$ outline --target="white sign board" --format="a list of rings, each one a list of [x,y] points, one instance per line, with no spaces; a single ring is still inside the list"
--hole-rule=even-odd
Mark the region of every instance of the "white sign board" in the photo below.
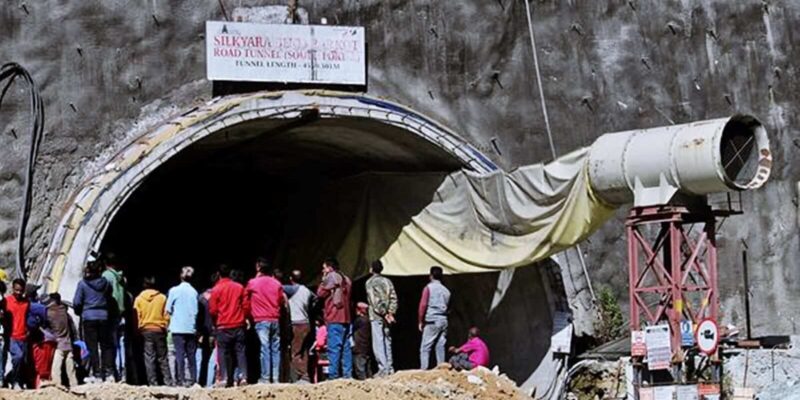
[[[652,387],[643,387],[639,388],[639,400],[654,400],[654,388]]]
[[[676,386],[659,386],[654,388],[654,393],[653,400],[674,400],[675,390],[676,392]]]
[[[698,392],[701,398],[707,400],[719,400],[721,391],[719,384],[706,384],[702,383],[698,385]]]
[[[677,387],[676,396],[676,400],[699,400],[698,385],[682,385]]]
[[[647,352],[646,347],[645,332],[640,330],[631,331],[631,356],[646,356]]]
[[[207,79],[221,81],[241,81],[366,85],[366,59],[365,32],[363,27],[353,27],[316,25],[263,24],[217,21],[206,21],[206,45]]]
[[[649,370],[669,369],[671,365],[671,346],[669,325],[665,324],[663,325],[650,326],[645,328],[645,339],[647,351],[647,362]]]

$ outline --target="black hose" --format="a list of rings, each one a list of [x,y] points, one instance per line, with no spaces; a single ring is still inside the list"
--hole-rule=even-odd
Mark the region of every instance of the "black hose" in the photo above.
[[[25,234],[31,211],[34,172],[40,144],[44,135],[44,124],[45,116],[43,103],[33,79],[26,69],[16,63],[6,63],[0,69],[0,85],[6,82],[0,94],[0,105],[11,85],[16,78],[21,78],[28,83],[30,90],[30,109],[32,118],[30,146],[25,174],[25,186],[17,238],[16,271],[18,277],[27,278],[27,272],[25,262]]]

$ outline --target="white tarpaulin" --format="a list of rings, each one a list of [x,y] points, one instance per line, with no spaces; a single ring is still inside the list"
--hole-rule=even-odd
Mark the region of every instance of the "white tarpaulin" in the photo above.
[[[446,175],[442,173],[371,173],[343,179],[322,188],[312,188],[289,202],[293,222],[284,234],[276,262],[315,266],[327,255],[337,255],[347,273],[357,277],[368,273],[368,262],[378,258],[383,260],[386,274],[395,276],[426,275],[432,265],[441,265],[448,274],[501,271],[516,267],[529,266],[584,239],[607,220],[615,210],[595,196],[589,185],[586,167],[586,148],[566,155],[551,163],[526,166],[510,173],[499,171],[487,174],[479,174],[463,170]],[[311,243],[315,245],[298,248],[295,243]]]
[[[548,164],[529,165],[508,173],[501,171],[485,174],[462,171],[451,174],[444,180],[430,203],[407,224],[382,258],[388,275],[425,275],[432,264],[442,266],[449,274],[493,271],[529,265],[574,245],[588,236],[612,215],[615,208],[601,201],[593,192],[590,186],[586,164],[588,149],[579,149]]]

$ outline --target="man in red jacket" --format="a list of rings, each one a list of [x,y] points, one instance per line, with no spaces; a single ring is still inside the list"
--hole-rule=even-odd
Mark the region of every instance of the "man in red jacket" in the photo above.
[[[349,339],[350,334],[351,312],[350,304],[351,292],[351,280],[340,271],[339,264],[335,258],[329,258],[323,262],[323,277],[317,293],[319,298],[324,299],[324,316],[328,337],[329,379],[335,379],[341,377],[352,378],[352,352]]]
[[[281,283],[276,279],[265,258],[260,257],[256,262],[257,276],[249,281],[246,290],[248,300],[250,304],[251,317],[255,324],[255,328],[261,344],[260,359],[261,369],[259,383],[278,383],[280,375],[281,347],[280,342],[280,318],[281,312],[286,310],[286,297]]]
[[[219,267],[220,279],[212,289],[209,301],[209,313],[215,322],[217,343],[221,361],[221,369],[226,373],[226,387],[234,386],[234,366],[238,367],[242,375],[236,378],[236,383],[240,385],[246,384],[247,374],[247,363],[245,351],[245,335],[246,321],[245,316],[249,314],[249,306],[246,296],[244,287],[230,278],[231,269],[224,264]]]
[[[27,317],[29,310],[30,304],[25,294],[26,282],[18,278],[13,281],[12,288],[12,294],[6,297],[6,314],[11,322],[10,343],[9,349],[12,365],[8,386],[13,388],[15,386],[22,388],[25,384],[25,377],[23,371],[28,348],[26,340],[27,336]]]

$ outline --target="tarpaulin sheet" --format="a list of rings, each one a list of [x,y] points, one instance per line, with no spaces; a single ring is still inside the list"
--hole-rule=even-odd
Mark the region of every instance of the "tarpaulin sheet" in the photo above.
[[[597,197],[590,186],[587,165],[588,147],[567,154],[548,164],[527,165],[509,173],[498,171],[487,174],[478,174],[463,170],[451,174],[444,180],[429,204],[406,225],[382,257],[387,275],[423,275],[428,273],[430,266],[439,265],[449,274],[493,271],[529,265],[578,243],[598,228],[613,214],[614,208]]]
[[[426,275],[432,265],[442,266],[448,274],[496,271],[529,265],[576,244],[595,230],[611,216],[614,209],[595,196],[589,184],[586,164],[587,150],[583,149],[566,155],[551,163],[526,166],[509,173],[500,171],[482,174],[462,170],[452,173],[366,173],[330,182],[321,187],[310,186],[289,201],[288,223],[277,252],[276,265],[307,270],[309,278],[318,275],[320,261],[331,254],[338,257],[345,272],[354,277],[367,275],[369,262],[381,257],[387,276]]]
[[[369,172],[332,181],[304,184],[289,198],[286,211],[286,225],[276,248],[275,265],[287,269],[302,269],[308,279],[319,278],[322,262],[326,257],[337,256],[344,272],[354,278],[368,274],[370,262],[380,258],[397,238],[404,226],[428,204],[448,172]]]

